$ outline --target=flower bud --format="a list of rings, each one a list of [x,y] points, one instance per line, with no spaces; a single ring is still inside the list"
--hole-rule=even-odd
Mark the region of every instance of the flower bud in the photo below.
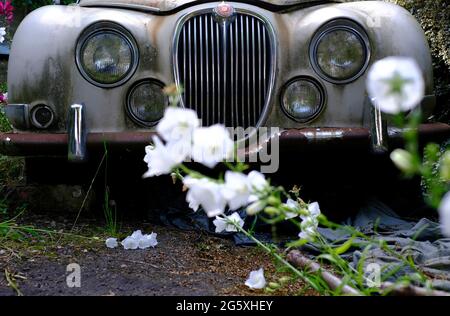
[[[264,212],[270,216],[277,216],[281,213],[280,212],[277,208],[270,206],[269,206],[264,209]]]
[[[247,214],[250,216],[256,215],[258,213],[263,210],[266,205],[267,204],[263,201],[260,201],[258,200],[249,205],[246,209]]]
[[[291,281],[291,277],[285,276],[284,276],[279,279],[279,283],[284,284],[285,284]]]
[[[416,167],[414,164],[413,160],[413,156],[407,151],[403,149],[396,149],[391,153],[390,157],[393,162],[396,166],[399,169],[403,172],[409,174],[411,174],[416,172]]]
[[[177,174],[175,173],[171,173],[171,176],[173,184],[176,184],[177,180]]]
[[[275,282],[269,282],[268,286],[270,286],[268,287],[272,289],[276,289],[280,288],[280,284],[279,284]]]
[[[281,203],[279,199],[273,196],[270,196],[267,200],[268,204],[272,206],[277,206]]]

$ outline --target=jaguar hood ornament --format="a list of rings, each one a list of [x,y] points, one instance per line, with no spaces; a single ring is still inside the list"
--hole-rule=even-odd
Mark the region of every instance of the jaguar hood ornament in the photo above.
[[[219,4],[213,9],[214,17],[218,23],[226,23],[230,21],[234,17],[235,11],[234,7],[230,4],[229,4],[224,1]]]

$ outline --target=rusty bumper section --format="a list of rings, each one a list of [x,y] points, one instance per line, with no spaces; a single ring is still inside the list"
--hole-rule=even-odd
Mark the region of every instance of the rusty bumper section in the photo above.
[[[279,135],[280,150],[294,151],[321,148],[327,149],[346,148],[356,148],[369,151],[371,147],[371,133],[369,128],[304,128],[302,129],[290,129],[282,131]],[[13,156],[67,156],[68,134],[20,133],[1,133],[0,138],[0,153]],[[112,151],[143,151],[144,146],[149,144],[155,132],[122,132],[118,133],[88,133],[87,138],[87,151],[102,151],[105,143]],[[435,141],[442,141],[450,138],[450,125],[442,123],[422,124],[419,130],[422,142]],[[403,131],[391,127],[388,131],[390,147],[402,146],[402,137]]]
[[[309,146],[313,148],[321,147],[330,148],[337,147],[342,148],[343,146],[370,150],[373,149],[372,144],[373,136],[369,128],[318,128],[316,129],[291,129],[283,131],[280,137],[280,148],[288,150],[297,148],[300,146],[304,147]],[[420,125],[419,132],[421,143],[433,141],[443,141],[450,138],[450,125],[443,123],[429,123]],[[394,148],[403,145],[403,136],[404,130],[396,128],[388,128],[387,132],[389,147]]]
[[[68,134],[18,133],[2,133],[0,136],[0,153],[13,156],[66,156],[68,149]],[[107,143],[108,149],[119,150],[143,150],[143,146],[150,144],[151,136],[156,133],[150,132],[123,132],[119,133],[89,133],[87,136],[87,151],[97,151],[102,150]]]

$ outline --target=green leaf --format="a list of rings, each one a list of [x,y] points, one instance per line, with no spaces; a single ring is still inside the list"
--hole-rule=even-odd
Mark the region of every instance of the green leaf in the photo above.
[[[353,236],[342,245],[338,247],[333,249],[334,251],[337,255],[340,255],[346,252],[350,249],[353,244],[354,236]]]

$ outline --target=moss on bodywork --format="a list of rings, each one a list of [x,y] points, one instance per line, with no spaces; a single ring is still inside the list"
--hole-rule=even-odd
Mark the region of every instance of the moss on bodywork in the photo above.
[[[68,108],[72,98],[71,69],[64,60],[67,59],[58,55],[57,57],[48,59],[43,66],[40,78],[26,78],[17,85],[12,86],[10,90],[14,92],[10,99],[15,103],[23,103],[30,104],[31,102],[40,103],[36,100],[42,100],[55,111],[56,122],[53,128],[60,130],[65,130],[66,126],[65,122],[66,120]]]

